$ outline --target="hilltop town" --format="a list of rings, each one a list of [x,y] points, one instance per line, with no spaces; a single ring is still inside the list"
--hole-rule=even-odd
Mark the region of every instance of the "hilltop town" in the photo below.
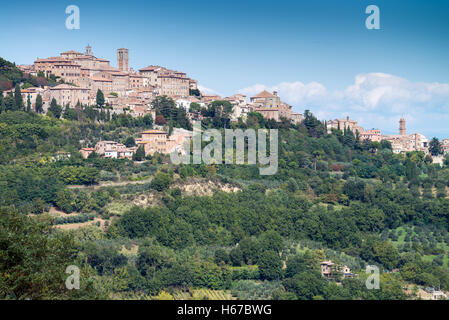
[[[73,293],[58,289],[65,282],[52,276],[64,274],[60,266],[73,265],[73,258],[88,269],[99,291],[80,291],[82,298],[99,297],[106,299],[327,299],[447,299],[449,288],[449,215],[449,141],[428,138],[407,128],[406,117],[400,118],[397,135],[384,134],[380,129],[366,129],[349,116],[325,121],[317,119],[309,109],[300,114],[283,101],[279,93],[264,91],[249,97],[239,94],[228,97],[204,94],[187,74],[158,66],[145,67],[136,72],[129,67],[129,50],[117,50],[117,69],[104,59],[96,58],[89,46],[83,54],[71,50],[49,59],[37,59],[33,65],[19,66],[0,58],[0,224],[10,236],[5,247],[16,247],[19,257],[40,256],[43,260],[18,263],[15,255],[7,255],[8,263],[2,274],[19,275],[5,277],[5,286],[0,286],[0,297],[14,298],[22,291],[22,297],[45,298],[55,285],[56,297],[72,298]],[[219,132],[230,129],[270,131],[270,159],[272,154],[271,132],[279,136],[275,173],[267,177],[259,172],[265,163],[243,164],[172,161],[172,154],[191,155],[183,146],[195,146],[194,131]],[[381,290],[372,290],[365,285],[367,266],[379,268]],[[65,248],[51,247],[56,236],[76,236],[75,244],[62,241]],[[42,290],[36,293],[34,284],[26,280],[37,273],[41,280]],[[77,257],[68,257],[57,253],[74,251]],[[36,246],[36,242],[45,244],[45,249]]]
[[[198,81],[188,77],[186,73],[159,66],[151,65],[135,71],[130,66],[130,54],[128,48],[117,49],[117,67],[112,67],[110,61],[94,56],[91,46],[87,46],[84,53],[71,50],[54,57],[39,58],[31,65],[19,65],[19,69],[24,73],[38,78],[41,85],[36,87],[28,87],[21,90],[22,98],[35,106],[39,95],[42,100],[42,112],[47,113],[53,100],[64,108],[86,105],[98,106],[98,93],[104,98],[100,107],[108,110],[108,116],[128,114],[134,117],[142,117],[148,115],[155,121],[157,115],[152,103],[156,97],[165,96],[173,100],[177,108],[184,109],[190,123],[201,121],[209,115],[201,111],[212,103],[217,101],[229,103],[232,108],[230,115],[231,122],[245,121],[249,112],[256,112],[262,115],[265,119],[277,122],[285,120],[293,124],[301,123],[303,115],[293,111],[292,106],[282,101],[277,92],[264,91],[249,98],[242,94],[235,94],[229,97],[224,97],[202,93],[198,88]],[[430,141],[421,133],[406,133],[406,119],[401,118],[397,135],[385,135],[378,129],[366,130],[348,117],[344,119],[337,119],[326,121],[326,126],[330,134],[333,129],[342,131],[349,130],[359,139],[373,142],[390,141],[394,153],[405,153],[413,151],[421,151],[428,155]],[[151,155],[155,152],[169,153],[175,150],[180,150],[186,139],[190,139],[193,133],[177,130],[170,134],[161,126],[156,130],[144,132],[137,144],[144,145],[145,153]],[[86,146],[81,151],[84,157],[88,157],[94,151],[106,157],[123,158],[132,158],[138,147],[129,148],[114,141],[104,141],[98,146],[92,147]],[[434,161],[442,163],[442,156],[449,152],[449,139],[444,139],[441,143],[442,155],[437,155]],[[50,86],[45,79],[56,81]],[[13,89],[4,93],[12,93]],[[106,144],[107,148],[102,147]]]
[[[32,76],[57,79],[61,83],[55,86],[30,87],[22,92],[25,97],[29,96],[33,105],[39,93],[43,98],[43,108],[46,113],[53,97],[62,106],[69,105],[73,107],[79,103],[87,105],[95,105],[98,89],[105,95],[105,102],[112,114],[120,114],[126,112],[134,116],[140,116],[154,113],[150,106],[153,99],[158,96],[166,96],[172,98],[176,103],[178,107],[184,107],[188,112],[192,103],[197,103],[202,107],[213,101],[220,100],[229,101],[233,106],[232,120],[236,121],[240,117],[244,117],[250,111],[256,111],[261,113],[266,117],[277,121],[282,117],[289,119],[294,123],[301,121],[301,115],[292,111],[292,107],[281,101],[276,92],[270,93],[265,91],[251,98],[252,102],[248,103],[245,95],[239,94],[223,98],[219,96],[203,94],[199,92],[196,80],[187,77],[186,73],[159,66],[150,65],[135,71],[129,67],[129,50],[124,48],[117,49],[117,68],[112,67],[109,60],[94,57],[91,46],[87,46],[84,53],[71,50],[60,54],[60,56],[40,59],[36,60],[33,65],[18,65],[21,71]],[[192,114],[192,119],[196,116]]]

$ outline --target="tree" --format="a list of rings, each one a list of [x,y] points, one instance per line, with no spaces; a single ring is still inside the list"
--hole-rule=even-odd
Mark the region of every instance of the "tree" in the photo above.
[[[263,250],[270,250],[274,251],[280,254],[284,246],[284,242],[283,239],[279,233],[273,230],[271,230],[266,232],[261,235],[260,245]]]
[[[430,152],[432,156],[438,156],[443,154],[443,150],[442,145],[438,138],[434,137],[429,143],[429,152]]]
[[[381,148],[384,149],[392,150],[392,145],[390,141],[386,140],[382,140],[381,143]]]
[[[170,120],[169,127],[168,136],[171,136],[173,133],[173,122],[174,121]]]
[[[43,87],[47,85],[47,80],[44,76],[40,76],[36,78],[36,85],[40,87]]]
[[[190,103],[189,112],[200,112],[201,110],[201,105],[195,102]]]
[[[169,173],[159,172],[158,172],[153,179],[151,183],[151,188],[152,188],[160,192],[161,192],[168,189],[172,181],[172,177]]]
[[[143,144],[142,146],[141,144],[133,155],[133,160],[136,161],[143,161],[145,158],[145,152]]]
[[[157,115],[155,120],[155,124],[158,125],[164,125],[166,124],[166,120],[164,116],[162,115]]]
[[[285,276],[290,278],[301,272],[307,271],[309,272],[314,271],[318,271],[319,260],[316,254],[309,251],[307,251],[303,254],[298,254],[291,257],[287,261],[287,266]]]
[[[96,102],[97,106],[100,106],[98,107],[103,108],[104,104],[105,104],[105,100],[103,92],[99,89],[97,91],[96,98]]]
[[[322,150],[316,150],[313,152],[314,162],[314,169],[316,172],[317,168],[317,161],[324,155],[324,151]]]
[[[284,285],[288,291],[294,292],[299,300],[309,300],[313,299],[321,294],[326,287],[326,283],[319,272],[312,272],[308,271],[306,272],[302,272],[294,276],[294,278],[291,278],[284,281]]]
[[[23,104],[23,100],[21,92],[20,85],[16,83],[14,96],[15,102],[15,106],[18,110],[22,109],[24,105]]]
[[[444,159],[444,164],[445,166],[449,166],[449,153],[447,154],[446,155]]]
[[[64,119],[74,121],[78,120],[78,115],[75,109],[68,107],[67,107],[64,112],[63,117]]]
[[[304,125],[306,128],[310,137],[319,137],[323,135],[326,131],[326,129],[322,123],[308,110],[305,110],[304,115]]]
[[[61,106],[57,104],[57,102],[55,98],[53,98],[51,102],[50,106],[48,110],[54,115],[54,117],[59,119],[61,116],[62,112],[62,108]]]
[[[135,139],[131,136],[127,138],[124,143],[126,147],[131,148],[129,147],[134,147],[136,145],[135,140]]]
[[[75,261],[76,253],[73,235],[56,232],[50,222],[48,216],[30,217],[11,209],[0,209],[0,247],[8,250],[2,249],[0,256],[0,299],[35,300],[70,299],[101,299],[106,297],[93,287],[93,282],[81,280],[93,277],[85,269],[81,268],[80,282],[81,290],[67,290],[65,283],[68,276],[65,272],[67,267],[71,265],[81,265]]]
[[[243,253],[240,247],[236,247],[231,250],[229,255],[230,261],[231,261],[233,266],[237,266],[237,267],[242,265],[244,261],[243,257]]]
[[[29,94],[27,97],[27,107],[26,111],[29,112],[31,112],[31,102]]]
[[[155,123],[158,125],[165,125],[168,121],[173,120],[173,127],[180,127],[191,131],[191,125],[189,120],[187,116],[186,110],[182,107],[178,107],[173,99],[169,97],[165,96],[157,96],[152,102],[152,106],[156,111],[156,115]]]
[[[417,178],[419,174],[419,170],[415,162],[410,159],[407,159],[405,165],[405,172],[406,176],[409,181],[413,181],[413,180],[417,179]]]
[[[229,118],[233,110],[233,106],[229,101],[223,100],[217,100],[212,102],[209,106],[209,111],[211,114],[212,112],[211,117],[213,117],[217,114],[220,118]]]
[[[220,248],[215,251],[215,257],[214,255],[215,261],[218,265],[219,264],[222,262],[224,262],[226,265],[229,261],[229,255],[224,249]]]
[[[36,99],[35,108],[36,113],[42,113],[43,111],[43,105],[42,96],[39,94],[38,94]]]
[[[166,96],[157,96],[152,102],[152,107],[156,110],[157,114],[162,114],[163,116],[166,120],[171,119],[173,119],[174,113],[176,110],[176,105],[175,101],[171,98]]]
[[[153,119],[151,115],[152,114],[146,114],[143,118],[143,122],[145,126],[150,127],[153,125]]]
[[[258,260],[258,264],[261,278],[265,280],[279,280],[282,276],[282,267],[283,265],[280,257],[278,253],[272,250],[268,250],[263,252],[260,256]]]
[[[196,89],[189,89],[189,95],[192,96],[200,97],[201,95],[200,90]]]
[[[6,105],[4,99],[2,99],[0,103],[0,113],[5,112],[7,110]]]

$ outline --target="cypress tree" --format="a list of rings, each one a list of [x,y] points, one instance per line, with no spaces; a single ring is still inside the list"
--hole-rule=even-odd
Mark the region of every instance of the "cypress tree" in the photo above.
[[[15,105],[16,109],[20,109],[19,110],[23,108],[23,99],[21,93],[20,85],[16,83],[14,96],[15,100]]]
[[[43,111],[43,104],[42,97],[39,93],[36,99],[35,107],[35,111],[38,113],[42,113]]]
[[[105,104],[105,100],[103,92],[99,89],[98,89],[96,97],[96,102],[97,106],[101,107],[101,109],[104,105]]]
[[[27,110],[25,111],[30,112],[31,112],[31,102],[30,97],[28,94],[27,101]]]

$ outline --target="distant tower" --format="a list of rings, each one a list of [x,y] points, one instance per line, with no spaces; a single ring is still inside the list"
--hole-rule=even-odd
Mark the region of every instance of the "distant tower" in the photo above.
[[[399,122],[399,135],[406,135],[406,122],[404,118],[402,117]]]
[[[86,56],[90,56],[94,55],[92,53],[92,48],[89,44],[86,48],[85,53]]]
[[[120,70],[126,72],[129,70],[129,50],[124,48],[122,48],[117,50],[117,54],[118,68]]]

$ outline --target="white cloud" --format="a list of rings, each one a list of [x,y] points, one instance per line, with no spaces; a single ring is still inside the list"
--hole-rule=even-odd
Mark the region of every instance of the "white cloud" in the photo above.
[[[306,109],[310,109],[321,119],[331,119],[337,117],[349,116],[359,121],[360,124],[368,128],[377,127],[388,132],[397,132],[397,120],[402,116],[406,117],[409,131],[420,131],[425,134],[443,136],[449,136],[449,84],[441,83],[432,83],[414,82],[390,74],[380,73],[357,74],[353,83],[343,90],[335,91],[330,91],[322,84],[315,82],[305,84],[301,82],[283,82],[271,87],[259,84],[239,90],[239,92],[250,96],[264,90],[271,91],[278,91],[282,100],[294,106],[295,110],[301,112]]]
[[[198,84],[198,89],[203,93],[207,94],[211,94],[222,95],[220,94],[216,91],[212,89],[199,85]]]

